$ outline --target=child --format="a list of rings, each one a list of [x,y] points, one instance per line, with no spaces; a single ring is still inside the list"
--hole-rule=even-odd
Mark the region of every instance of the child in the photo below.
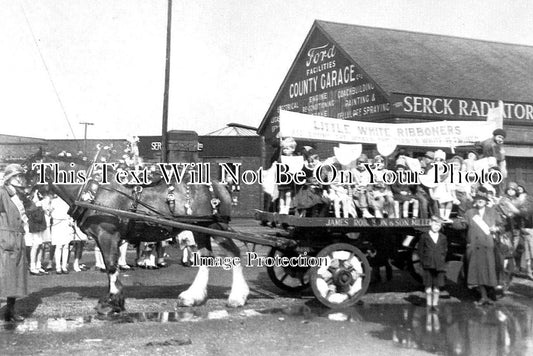
[[[412,193],[410,185],[401,183],[398,180],[391,186],[392,194],[393,192],[395,217],[400,218],[400,217],[409,218],[409,207],[412,203],[412,217],[417,219],[418,215],[419,202]],[[407,171],[407,166],[397,162],[396,169],[398,175],[403,174],[404,171]],[[402,211],[404,215],[400,215]]]
[[[279,196],[279,213],[282,214],[288,215],[290,208],[292,204],[292,199],[294,195],[294,188],[293,184],[278,184]],[[288,157],[295,156],[295,153],[297,144],[295,140],[291,137],[287,137],[281,141],[280,147],[281,149],[281,162],[285,164],[283,157]]]
[[[443,220],[436,216],[432,216],[431,221],[430,230],[422,234],[418,243],[418,253],[423,270],[423,281],[426,294],[427,306],[434,310],[438,305],[440,290],[444,285],[446,270],[447,239],[445,235],[440,232]]]
[[[364,165],[370,163],[366,154],[361,154],[359,158],[357,158],[356,162],[357,166],[352,171],[355,183],[355,188],[353,191],[353,198],[355,205],[362,213],[362,218],[373,218],[374,216],[369,212],[368,207],[368,185],[370,182],[371,178],[370,174]]]
[[[68,274],[68,264],[69,246],[73,234],[71,218],[69,217],[68,212],[69,206],[63,200],[58,197],[56,197],[51,200],[53,224],[51,234],[52,245],[55,245],[55,265],[57,274]]]
[[[324,190],[317,180],[315,169],[320,165],[320,159],[318,154],[314,149],[310,149],[304,152],[305,162],[302,170],[306,175],[306,183],[298,188],[298,191],[294,198],[293,205],[295,206],[298,216],[303,217],[307,215],[314,217],[319,216],[325,216],[329,207],[329,199],[326,198]]]
[[[389,185],[385,184],[382,178],[385,167],[385,159],[380,155],[375,155],[372,168],[376,175],[377,179],[374,185],[370,187],[368,194],[371,208],[373,208],[375,217],[378,218],[382,218],[386,215],[387,218],[395,218],[393,194]]]
[[[431,198],[438,203],[439,211],[439,215],[447,222],[451,222],[449,218],[450,216],[453,204],[459,205],[459,202],[456,197],[455,186],[451,181],[450,172],[440,175],[439,180],[435,186],[429,190]],[[441,150],[437,150],[435,153],[435,162],[444,164],[446,157],[445,152]]]

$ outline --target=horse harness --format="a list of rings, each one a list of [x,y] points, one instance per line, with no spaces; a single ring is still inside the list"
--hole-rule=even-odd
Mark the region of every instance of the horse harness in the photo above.
[[[218,209],[221,201],[216,195],[211,183],[208,188],[211,196],[210,202],[212,210],[212,215],[208,216],[193,216],[191,194],[189,185],[186,184],[185,201],[184,207],[186,215],[176,215],[176,205],[175,186],[168,184],[166,202],[170,214],[165,214],[142,200],[144,187],[138,184],[131,185],[131,193],[127,193],[115,188],[102,185],[95,179],[91,178],[86,181],[81,187],[77,195],[76,200],[88,202],[97,206],[104,206],[97,202],[97,194],[100,189],[120,194],[130,199],[131,203],[128,210],[132,212],[137,212],[139,205],[153,213],[164,218],[177,219],[194,223],[206,223],[215,221],[225,221],[226,217],[220,216]],[[85,218],[85,213],[87,209],[74,205],[69,209],[69,214],[77,221],[81,223]],[[152,187],[161,183],[161,177],[154,179],[151,184],[146,185],[146,187]],[[89,162],[89,168],[87,173],[87,177],[92,177],[93,173],[93,164]],[[99,146],[97,152],[92,162],[97,162],[102,149]],[[124,186],[129,187],[126,183]]]

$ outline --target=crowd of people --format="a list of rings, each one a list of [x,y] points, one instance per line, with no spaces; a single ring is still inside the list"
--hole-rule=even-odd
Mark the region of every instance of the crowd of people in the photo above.
[[[480,186],[484,186],[491,193],[494,200],[502,196],[504,184],[475,183],[453,180],[452,173],[480,172],[483,168],[486,177],[497,170],[504,178],[507,174],[502,144],[506,132],[500,129],[494,131],[492,138],[479,144],[478,148],[470,150],[463,155],[456,154],[449,158],[443,150],[429,151],[415,157],[413,153],[400,149],[394,156],[384,157],[378,154],[371,158],[366,154],[359,151],[357,156],[353,156],[350,163],[342,162],[334,156],[321,161],[316,149],[305,145],[298,153],[298,143],[292,138],[287,138],[281,141],[281,162],[288,162],[287,157],[301,156],[301,171],[305,172],[306,184],[278,184],[279,198],[279,206],[278,211],[282,214],[288,214],[292,211],[298,216],[327,216],[330,212],[337,217],[392,218],[427,218],[433,215],[438,215],[446,222],[450,222],[451,211],[456,209],[461,216],[473,205],[473,197]],[[339,182],[340,174],[334,181],[321,185],[317,180],[317,169],[320,165],[326,167],[321,174],[329,167],[335,167],[336,171],[349,172],[351,183]],[[384,170],[395,171],[398,177],[414,177],[413,173],[420,177],[420,182],[407,182],[397,179],[394,184],[385,183],[382,179]],[[439,168],[438,163],[444,164],[448,167],[453,166],[453,170]],[[435,169],[438,169],[438,182],[435,181]],[[525,187],[521,183],[520,190],[525,194]],[[369,169],[373,171],[372,177]]]
[[[77,272],[88,271],[89,267],[81,261],[89,239],[79,228],[68,214],[69,206],[55,194],[49,192],[46,186],[35,189],[30,195],[28,199],[23,199],[24,209],[21,214],[26,231],[24,237],[30,275],[37,276],[47,275],[55,269],[55,274],[68,274],[72,271]],[[159,269],[167,266],[165,259],[165,243],[142,243],[137,246],[137,253],[136,266],[145,269]],[[118,264],[119,270],[126,271],[133,268],[127,263],[127,253],[129,246],[128,241],[122,240],[119,246]],[[106,266],[98,245],[94,244],[94,270],[104,272],[106,271]],[[49,258],[45,263],[47,251]]]
[[[469,286],[478,290],[480,295],[479,304],[491,304],[490,292],[503,288],[511,272],[523,266],[529,278],[533,279],[532,267],[533,247],[533,223],[531,217],[533,206],[524,183],[511,181],[508,176],[503,145],[506,134],[504,130],[496,129],[492,136],[461,155],[456,153],[449,159],[443,150],[428,151],[418,156],[403,150],[386,158],[376,154],[372,159],[359,151],[350,163],[337,157],[321,160],[314,148],[305,146],[301,150],[306,181],[305,185],[287,184],[279,187],[279,213],[313,217],[334,216],[338,218],[431,218],[431,230],[421,236],[418,250],[425,271],[424,280],[428,305],[433,308],[437,304],[440,289],[444,283],[447,247],[446,237],[440,230],[443,225],[460,230],[466,230],[465,278]],[[409,184],[397,181],[391,185],[379,180],[371,184],[368,167],[376,171],[388,169],[398,173],[421,172],[427,177],[416,184]],[[500,182],[472,182],[452,180],[451,169],[434,172],[439,163],[444,163],[455,172],[479,172],[483,170],[487,176],[494,172],[505,179]],[[328,184],[319,184],[317,173],[320,165],[327,167],[335,166],[352,174],[352,184],[342,184],[324,179]],[[285,137],[280,146],[280,161],[284,163],[284,156],[296,156],[298,145],[294,139]],[[436,182],[434,176],[440,177]]]

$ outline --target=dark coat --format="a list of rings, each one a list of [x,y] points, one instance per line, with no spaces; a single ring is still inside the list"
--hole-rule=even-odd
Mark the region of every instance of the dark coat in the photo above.
[[[466,256],[468,268],[467,269],[467,281],[468,285],[473,286],[484,285],[493,287],[497,285],[497,279],[495,257],[494,248],[495,244],[493,234],[486,234],[473,220],[474,216],[478,215],[478,209],[469,209],[466,213],[463,221],[454,223],[454,226],[461,225],[468,228],[467,239],[467,247]],[[495,208],[485,207],[485,212],[482,220],[490,227],[498,226],[502,226],[502,220]]]
[[[1,185],[0,190],[0,297],[22,297],[28,294],[27,281],[28,271],[25,250],[23,223],[18,209],[11,199],[5,187]]]
[[[428,232],[424,232],[420,237],[418,244],[418,253],[422,267],[425,269],[435,269],[438,271],[445,271],[446,269],[447,242],[447,239],[445,235],[440,232],[436,244],[433,240]]]
[[[504,160],[505,160],[505,152],[503,148],[503,145],[500,145],[495,142],[493,137],[492,137],[480,142],[477,146],[479,150],[479,147],[482,151],[482,156],[485,157],[495,157],[498,163]]]
[[[402,202],[409,201],[414,198],[413,194],[412,193],[411,186],[406,184],[400,184],[399,182],[395,182],[395,183],[391,185],[391,190],[393,194],[393,199],[396,201]],[[406,195],[400,193],[403,192],[407,193]]]

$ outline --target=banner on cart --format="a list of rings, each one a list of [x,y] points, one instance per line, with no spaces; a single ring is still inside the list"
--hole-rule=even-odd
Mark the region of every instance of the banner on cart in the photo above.
[[[492,131],[496,128],[494,122],[480,121],[443,121],[400,124],[351,121],[280,110],[280,130],[282,137],[289,137],[327,141],[363,143],[389,143],[397,145],[445,147],[452,147],[464,145],[471,145],[476,142],[482,141],[492,136]]]

